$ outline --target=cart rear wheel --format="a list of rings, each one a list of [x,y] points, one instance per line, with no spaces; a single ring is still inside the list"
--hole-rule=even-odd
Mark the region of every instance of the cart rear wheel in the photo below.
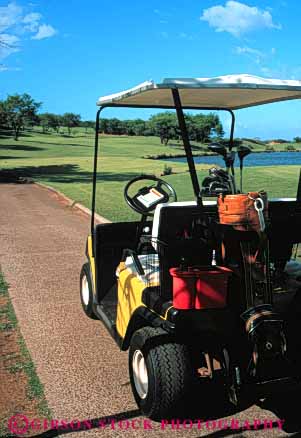
[[[144,327],[136,332],[132,337],[129,354],[129,371],[132,389],[136,401],[143,414],[155,420],[169,417],[175,413],[185,395],[190,389],[193,378],[193,371],[189,351],[186,345],[175,342],[166,332],[161,329],[149,327]]]
[[[90,271],[89,263],[87,263],[83,265],[80,276],[80,291],[81,303],[84,311],[87,316],[92,319],[97,319],[93,311],[93,305],[92,307],[93,302],[92,281]]]

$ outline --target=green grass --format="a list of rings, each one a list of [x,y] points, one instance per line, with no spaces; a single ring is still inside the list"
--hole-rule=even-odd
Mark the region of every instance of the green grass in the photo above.
[[[17,321],[13,307],[11,301],[8,299],[5,305],[0,307],[0,331],[9,331],[15,329],[17,325]],[[8,286],[3,276],[0,271],[0,296],[3,296],[8,297]]]
[[[0,308],[0,320],[1,322],[1,318],[6,317],[4,318],[8,321],[3,323],[0,322],[0,327],[0,331],[8,331],[13,330],[16,326],[17,323],[13,308],[13,307],[10,301],[6,304],[6,305]]]
[[[73,136],[61,135],[50,133],[44,134],[39,131],[26,132],[17,142],[10,137],[0,135],[0,152],[1,168],[6,169],[11,169],[20,174],[54,187],[76,201],[90,208],[91,198],[94,140],[93,132],[85,134],[85,129],[76,129]],[[123,198],[123,189],[128,180],[143,173],[150,173],[160,176],[167,161],[153,160],[142,158],[148,155],[171,154],[182,154],[183,150],[179,142],[173,141],[167,146],[162,146],[158,137],[100,136],[100,156],[98,165],[97,212],[113,221],[124,220],[132,220],[138,217],[126,204]],[[265,189],[270,197],[289,196],[295,196],[297,184],[299,167],[291,166],[271,167],[246,168],[244,172],[244,189],[249,190]],[[174,186],[180,200],[187,200],[192,199],[192,192],[191,183],[186,163],[169,163],[174,174],[162,177]],[[198,164],[197,168],[200,180],[208,173],[209,165]],[[265,149],[261,144],[252,143],[253,151]],[[275,145],[276,150],[285,150],[287,144]],[[199,148],[205,145],[194,144],[194,153],[199,153]]]
[[[7,296],[8,292],[8,285],[4,278],[5,277],[1,274],[1,270],[0,273],[0,296]]]
[[[45,398],[43,386],[38,377],[33,361],[18,327],[18,323],[10,297],[9,298],[8,286],[1,271],[0,272],[0,297],[4,297],[6,304],[0,307],[0,327],[3,324],[3,330],[10,331],[16,331],[18,347],[19,352],[12,353],[1,358],[4,360],[10,359],[10,365],[7,365],[7,368],[10,373],[16,374],[23,371],[27,377],[27,385],[26,392],[28,399],[36,402],[37,406],[38,414],[45,418],[51,419],[51,412],[48,406]],[[6,323],[1,323],[4,319]],[[14,411],[10,414],[13,415]],[[3,420],[0,423],[3,424]]]

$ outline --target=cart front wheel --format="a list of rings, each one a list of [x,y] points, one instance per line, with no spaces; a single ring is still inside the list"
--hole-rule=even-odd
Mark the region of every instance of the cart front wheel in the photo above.
[[[93,307],[92,305],[93,301],[92,282],[90,271],[89,263],[87,263],[83,265],[80,276],[80,295],[82,307],[85,313],[89,318],[93,319],[97,319],[93,311]]]
[[[129,354],[129,371],[132,389],[136,401],[138,406],[144,415],[155,420],[169,417],[175,414],[180,407],[184,397],[190,390],[193,379],[193,371],[189,351],[186,345],[178,343],[171,339],[167,333],[161,329],[149,327],[144,327],[136,332],[132,337]]]

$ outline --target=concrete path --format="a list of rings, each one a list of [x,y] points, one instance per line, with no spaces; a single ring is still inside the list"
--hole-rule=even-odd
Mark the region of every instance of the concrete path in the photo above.
[[[66,420],[91,420],[81,427],[93,429],[73,431],[71,427],[63,432],[72,438],[91,437],[175,437],[192,437],[208,436],[215,438],[227,436],[251,437],[272,436],[288,436],[287,432],[278,429],[276,413],[285,420],[284,426],[287,431],[296,432],[288,416],[294,416],[287,397],[282,405],[275,397],[273,404],[264,409],[254,406],[245,411],[232,414],[227,418],[229,426],[233,418],[238,421],[231,426],[240,427],[247,419],[253,429],[253,420],[258,419],[262,422],[261,429],[248,431],[246,422],[242,429],[232,430],[220,430],[221,423],[207,423],[199,430],[195,424],[192,429],[172,430],[171,426],[163,428],[159,423],[148,422],[144,424],[132,396],[128,378],[127,353],[120,351],[100,322],[89,320],[82,311],[79,296],[79,275],[82,264],[85,260],[85,243],[89,228],[89,219],[84,215],[71,209],[54,194],[33,184],[0,184],[0,263],[10,287],[10,292],[23,335],[36,365],[38,374],[45,388],[45,394],[55,419]],[[115,431],[112,426],[103,429],[98,429],[99,419],[110,417],[116,418]],[[200,398],[196,402],[200,409],[198,418],[203,419],[202,408],[207,403],[200,393]],[[273,430],[264,429],[263,424],[264,419],[274,421]],[[129,419],[130,425],[125,422],[116,424],[121,419]],[[76,423],[72,423],[72,428],[77,429]],[[41,434],[44,438],[54,435]],[[36,431],[32,436],[41,436]]]

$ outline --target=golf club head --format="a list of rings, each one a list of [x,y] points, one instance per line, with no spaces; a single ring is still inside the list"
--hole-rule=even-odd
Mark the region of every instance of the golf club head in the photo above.
[[[209,170],[210,177],[213,177],[217,179],[228,186],[230,191],[228,192],[231,193],[235,193],[236,190],[234,177],[228,172],[222,169],[219,169],[214,167],[210,169]]]
[[[211,175],[206,177],[205,177],[202,182],[202,187],[209,187],[209,186],[212,182],[217,181],[217,180],[216,176]]]
[[[244,157],[248,155],[252,152],[250,148],[247,146],[242,146],[244,145],[237,147],[237,153],[240,160],[244,158]]]
[[[213,196],[217,196],[220,194],[227,194],[231,193],[231,190],[228,184],[222,183],[218,181],[213,181],[213,182],[209,184],[208,190],[212,197]]]
[[[218,170],[218,168],[214,167],[213,167],[209,169],[209,175],[214,175]]]
[[[209,145],[208,148],[210,151],[222,156],[225,158],[227,155],[227,151],[226,147],[220,144],[216,143],[213,143]]]
[[[209,175],[216,176],[217,176],[223,179],[227,180],[229,179],[229,175],[225,170],[214,167],[209,169]]]
[[[235,152],[233,151],[231,151],[227,153],[225,159],[225,163],[227,167],[232,167],[234,163],[235,159]]]
[[[220,178],[219,176],[215,175],[216,176],[211,175],[209,176],[204,178],[202,182],[202,195],[205,196],[218,196],[218,194],[222,193],[226,194],[231,193],[230,184],[229,179]]]

